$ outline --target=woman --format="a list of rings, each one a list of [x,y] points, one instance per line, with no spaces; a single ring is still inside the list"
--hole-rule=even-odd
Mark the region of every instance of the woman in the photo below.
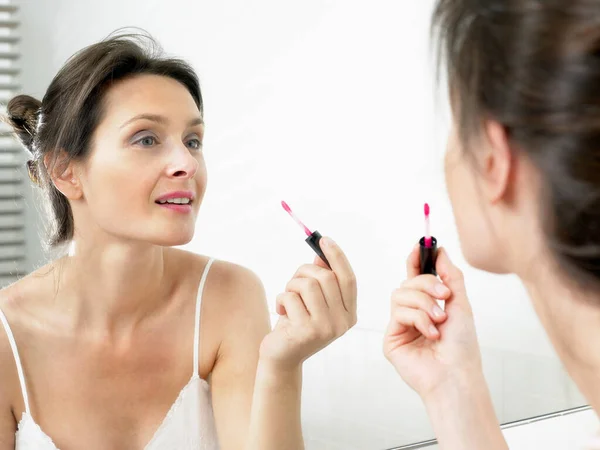
[[[146,46],[142,36],[116,36],[84,49],[68,61],[55,77],[41,102],[27,96],[18,96],[8,104],[8,120],[32,157],[28,165],[31,178],[44,190],[55,227],[51,234],[51,245],[71,244],[69,253],[0,292],[0,412],[0,449],[192,449],[303,449],[300,421],[301,366],[304,360],[347,331],[356,322],[356,286],[352,269],[339,247],[327,238],[321,243],[332,270],[319,261],[300,267],[277,302],[280,319],[271,332],[263,288],[255,275],[245,268],[171,248],[191,241],[207,182],[202,150],[204,128],[202,99],[197,77],[191,67],[182,61],[164,58]]]
[[[492,273],[516,273],[525,284],[536,311],[565,367],[596,412],[600,412],[600,189],[600,2],[596,0],[490,0],[475,2],[464,0],[438,0],[433,20],[447,64],[450,95],[454,119],[445,161],[447,185],[465,257],[472,266]],[[442,449],[506,449],[483,375],[473,318],[461,272],[441,249],[436,262],[441,283],[432,275],[420,275],[417,248],[408,257],[408,279],[392,295],[392,317],[385,337],[384,352],[404,380],[422,396]],[[434,299],[445,300],[445,312],[438,308]]]

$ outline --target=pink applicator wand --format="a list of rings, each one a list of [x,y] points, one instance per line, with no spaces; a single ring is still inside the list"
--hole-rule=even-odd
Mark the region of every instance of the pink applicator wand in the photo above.
[[[424,207],[425,223],[425,236],[421,238],[419,242],[420,246],[420,268],[421,274],[428,274],[437,275],[435,268],[437,253],[437,241],[435,237],[431,236],[430,229],[430,209],[429,204],[425,203]]]
[[[331,269],[331,267],[327,259],[323,253],[320,247],[319,242],[322,237],[320,233],[316,230],[311,232],[309,228],[301,221],[299,219],[293,212],[289,206],[285,201],[282,201],[281,204],[283,208],[298,224],[304,231],[308,237],[305,241],[313,250],[326,265]]]

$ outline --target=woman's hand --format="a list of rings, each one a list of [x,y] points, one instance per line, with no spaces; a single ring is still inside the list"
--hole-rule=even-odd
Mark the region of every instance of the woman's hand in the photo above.
[[[489,392],[483,376],[481,361],[472,312],[466,294],[462,272],[452,264],[445,250],[439,249],[436,264],[436,270],[443,283],[431,275],[420,275],[418,245],[410,254],[407,264],[408,279],[392,296],[391,318],[384,340],[384,353],[402,377],[423,399],[441,450],[481,450],[509,450],[497,421]],[[436,299],[445,301],[445,312],[438,310]]]
[[[405,381],[425,400],[449,383],[463,383],[475,372],[481,374],[481,361],[472,312],[466,293],[462,272],[453,265],[444,249],[439,249],[436,264],[436,270],[442,282],[432,275],[420,275],[419,262],[419,247],[415,246],[407,261],[407,271],[408,277],[401,287],[393,292],[391,302],[391,318],[384,340],[384,354]],[[445,312],[438,306],[437,299],[445,301]]]
[[[351,266],[342,250],[331,239],[321,238],[320,245],[331,266],[330,270],[318,256],[312,264],[301,266],[287,285],[285,291],[277,297],[277,313],[281,316],[272,332],[266,336],[261,345],[260,354],[261,363],[283,370],[295,370],[308,358],[341,336],[356,324],[357,294],[356,280]]]

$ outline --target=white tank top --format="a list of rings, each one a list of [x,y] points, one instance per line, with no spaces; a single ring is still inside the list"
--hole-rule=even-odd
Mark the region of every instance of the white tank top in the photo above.
[[[188,450],[218,450],[218,445],[211,400],[209,385],[204,379],[200,378],[198,369],[199,335],[201,304],[205,282],[213,260],[211,259],[204,270],[197,295],[195,311],[195,320],[193,366],[193,373],[188,383],[184,386],[159,427],[143,450],[165,450],[169,449]],[[25,379],[15,340],[5,316],[0,309],[0,318],[8,336],[16,364],[25,407],[22,417],[18,424],[18,429],[15,436],[15,450],[59,450],[51,439],[40,427],[35,421],[30,412],[29,403]]]

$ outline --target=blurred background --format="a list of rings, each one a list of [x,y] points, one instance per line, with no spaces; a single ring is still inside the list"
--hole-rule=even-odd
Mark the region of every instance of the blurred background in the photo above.
[[[420,399],[400,379],[381,354],[382,339],[388,318],[390,293],[405,277],[404,260],[422,233],[422,204],[428,201],[432,207],[432,232],[464,271],[476,318],[487,378],[499,418],[504,423],[576,407],[585,403],[558,361],[519,282],[512,276],[494,276],[468,268],[462,257],[444,185],[442,161],[448,124],[448,109],[443,79],[436,90],[435,69],[429,38],[429,22],[434,0],[403,2],[395,0],[307,0],[301,2],[225,0],[106,0],[97,3],[74,0],[17,0],[0,3],[0,102],[5,103],[13,94],[23,92],[41,99],[51,79],[71,54],[122,27],[140,27],[156,37],[167,53],[189,60],[199,73],[205,100],[206,138],[204,148],[210,180],[194,240],[184,248],[248,266],[263,279],[274,321],[274,300],[298,266],[313,259],[302,232],[279,206],[285,199],[309,227],[331,236],[346,250],[359,280],[359,325],[306,363],[303,399],[303,420],[308,450],[390,449],[434,437]],[[28,155],[0,128],[0,278],[3,286],[45,263],[49,257],[42,248],[43,220],[42,208],[23,168]]]

